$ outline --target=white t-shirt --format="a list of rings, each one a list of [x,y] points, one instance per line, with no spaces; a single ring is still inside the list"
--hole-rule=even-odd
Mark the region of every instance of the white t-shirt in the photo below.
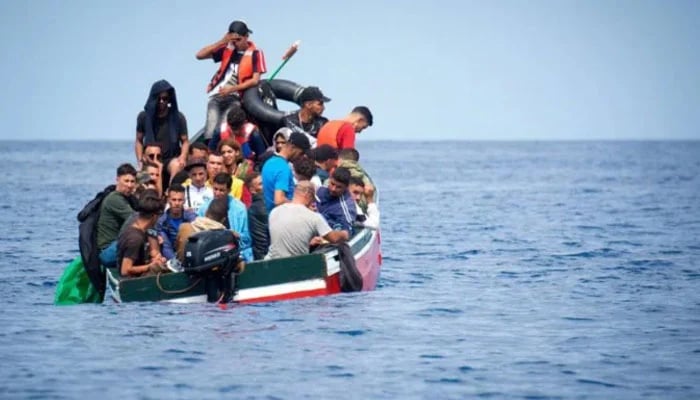
[[[213,190],[209,187],[205,186],[198,188],[191,184],[185,186],[185,197],[184,208],[193,210],[196,214],[199,210],[199,209],[204,203],[213,199]]]
[[[218,94],[221,87],[225,85],[236,85],[238,81],[238,74],[239,64],[237,63],[231,62],[226,72],[224,77],[208,94],[209,97]],[[233,46],[230,42],[227,46],[227,48],[233,50]]]

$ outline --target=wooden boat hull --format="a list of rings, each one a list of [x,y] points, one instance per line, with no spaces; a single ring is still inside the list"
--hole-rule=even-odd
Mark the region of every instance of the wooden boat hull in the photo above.
[[[243,303],[275,301],[340,293],[340,266],[336,249],[330,249],[323,252],[288,258],[258,261],[247,264],[244,272],[237,276],[233,301]],[[107,270],[107,287],[112,298],[118,302],[151,301],[165,301],[185,303],[206,302],[206,296],[204,280],[184,273],[170,273],[153,276],[134,278],[122,278],[113,270]],[[363,291],[375,289],[382,262],[381,258],[380,235],[378,230],[361,229],[349,243],[358,269],[363,278]]]

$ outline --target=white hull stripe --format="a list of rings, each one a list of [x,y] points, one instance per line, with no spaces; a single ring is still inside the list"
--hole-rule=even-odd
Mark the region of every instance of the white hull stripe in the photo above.
[[[241,301],[250,300],[258,298],[268,297],[282,295],[291,293],[322,289],[326,289],[326,283],[324,279],[318,278],[302,281],[292,282],[255,288],[239,290],[234,298],[235,301]]]

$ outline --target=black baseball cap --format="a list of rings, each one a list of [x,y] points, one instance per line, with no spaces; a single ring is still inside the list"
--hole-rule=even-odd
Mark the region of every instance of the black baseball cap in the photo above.
[[[240,35],[246,35],[254,32],[247,27],[246,23],[242,21],[237,20],[232,22],[229,26],[228,31],[230,33],[236,33]]]
[[[308,101],[318,100],[324,102],[329,102],[332,100],[325,96],[319,88],[314,86],[309,86],[304,89],[299,96],[298,101],[300,105]]]
[[[297,132],[292,132],[287,142],[297,147],[305,152],[309,150],[311,147],[309,140],[305,134]]]

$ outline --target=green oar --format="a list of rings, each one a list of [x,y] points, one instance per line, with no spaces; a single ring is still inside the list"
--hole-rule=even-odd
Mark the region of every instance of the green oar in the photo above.
[[[283,60],[282,64],[274,71],[268,79],[268,81],[269,81],[273,80],[276,76],[287,63],[296,52],[298,49],[300,42],[300,40],[296,40],[284,54],[282,58]]]

